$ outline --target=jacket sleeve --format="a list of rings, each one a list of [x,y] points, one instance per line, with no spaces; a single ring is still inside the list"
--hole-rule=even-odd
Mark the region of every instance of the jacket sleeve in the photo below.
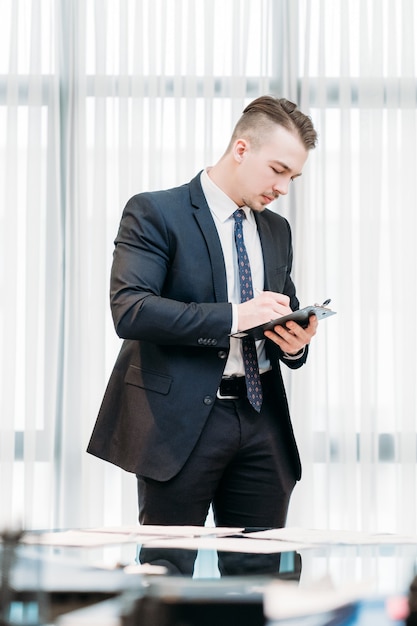
[[[192,272],[195,265],[191,252],[187,255],[187,236],[195,239],[202,236],[197,229],[193,231],[193,225],[173,225],[173,220],[167,217],[161,203],[156,200],[156,195],[150,193],[134,196],[125,207],[116,239],[111,274],[110,302],[116,332],[123,339],[143,340],[160,344],[196,346],[229,346],[229,336],[232,320],[232,308],[229,302],[216,302],[212,288],[213,280],[209,257],[203,245],[199,257],[200,272]]]

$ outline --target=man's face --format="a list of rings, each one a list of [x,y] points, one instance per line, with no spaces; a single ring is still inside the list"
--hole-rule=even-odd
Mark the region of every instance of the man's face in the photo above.
[[[234,148],[234,155],[239,164],[237,175],[238,188],[235,194],[234,201],[240,206],[246,205],[255,211],[262,211],[270,203],[281,195],[287,194],[290,182],[300,175],[308,155],[308,151],[297,134],[293,134],[286,129],[277,125],[266,142],[257,148],[252,148],[249,141],[242,139],[236,141]]]

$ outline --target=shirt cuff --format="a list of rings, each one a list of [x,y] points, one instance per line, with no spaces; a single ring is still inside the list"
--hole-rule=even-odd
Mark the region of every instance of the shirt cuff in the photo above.
[[[305,349],[305,345],[302,349],[295,354],[290,354],[283,352],[283,358],[285,358],[287,360],[296,360],[300,358],[304,355]]]
[[[236,303],[232,303],[232,321],[231,334],[236,333],[238,330],[238,310],[237,306],[238,306]]]

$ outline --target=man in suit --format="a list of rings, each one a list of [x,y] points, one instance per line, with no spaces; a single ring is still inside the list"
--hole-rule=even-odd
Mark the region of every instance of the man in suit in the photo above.
[[[310,119],[288,100],[263,95],[245,108],[221,160],[178,188],[135,195],[126,205],[117,234],[111,276],[111,306],[116,332],[124,341],[112,373],[88,448],[90,453],[137,475],[140,524],[203,525],[211,504],[217,526],[266,528],[285,526],[290,496],[301,470],[279,364],[295,369],[305,364],[309,344],[317,328],[317,317],[312,316],[306,329],[293,322],[265,332],[265,338],[255,344],[257,363],[250,366],[255,382],[249,382],[242,347],[243,341],[229,335],[277,318],[299,308],[291,273],[293,253],[289,223],[281,216],[267,209],[267,205],[288,191],[289,184],[299,176],[317,137]],[[236,211],[240,216],[240,250],[235,246]],[[238,268],[243,267],[250,280],[242,287]],[[177,566],[179,571],[192,570],[192,563]]]

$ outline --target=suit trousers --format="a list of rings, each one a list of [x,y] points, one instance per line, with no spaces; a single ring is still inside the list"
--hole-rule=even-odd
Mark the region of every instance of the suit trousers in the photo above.
[[[275,406],[279,406],[272,380],[272,373],[262,375],[264,401],[259,414],[253,409],[246,398],[235,400],[216,400],[202,433],[188,460],[178,474],[166,482],[161,482],[137,475],[139,514],[140,524],[169,525],[204,525],[211,504],[216,526],[247,528],[279,528],[285,525],[290,497],[296,481],[286,451]],[[222,574],[236,574],[252,572],[269,573],[277,569],[278,556],[268,556],[268,565],[260,555],[246,555],[244,559],[224,554],[219,559],[219,567]],[[192,573],[195,554],[185,554],[182,550],[172,559],[173,554],[163,555],[157,550],[143,550],[139,559],[143,562],[162,563],[175,573],[188,574]],[[257,561],[262,563],[258,568]]]

